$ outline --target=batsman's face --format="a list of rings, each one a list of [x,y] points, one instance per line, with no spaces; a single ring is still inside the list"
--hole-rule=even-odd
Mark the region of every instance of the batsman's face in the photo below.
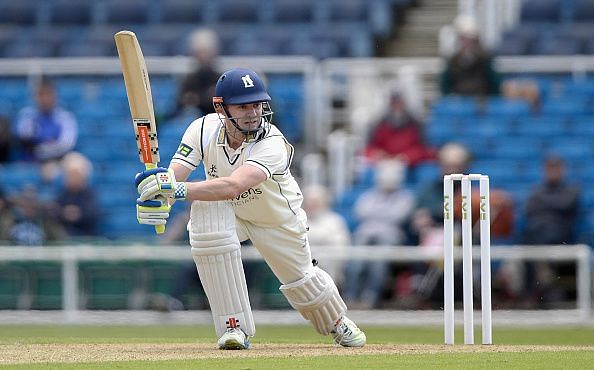
[[[230,114],[235,120],[242,130],[257,130],[261,122],[261,118],[263,110],[262,103],[258,102],[259,103],[253,103],[237,105],[228,105],[228,110]]]

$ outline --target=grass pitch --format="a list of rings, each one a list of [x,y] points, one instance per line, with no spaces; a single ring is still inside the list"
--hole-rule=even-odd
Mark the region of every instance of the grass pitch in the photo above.
[[[216,340],[212,327],[198,326],[16,326],[0,326],[0,364],[8,368],[23,369],[103,369],[107,368],[130,369],[156,369],[165,368],[190,369],[401,369],[419,368],[424,369],[487,369],[504,368],[525,369],[544,368],[549,369],[562,368],[583,369],[590,368],[594,362],[594,327],[520,328],[493,328],[494,346],[442,345],[443,327],[400,328],[364,327],[368,338],[368,346],[358,349],[341,348],[332,345],[330,338],[317,335],[310,326],[258,326],[257,336],[252,340],[253,349],[246,351],[221,351],[216,349]],[[461,342],[462,330],[456,332],[456,339]],[[480,342],[480,331],[474,337]]]

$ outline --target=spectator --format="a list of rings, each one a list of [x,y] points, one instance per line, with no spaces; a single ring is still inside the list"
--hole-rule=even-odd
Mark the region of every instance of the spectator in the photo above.
[[[390,97],[390,101],[388,110],[378,123],[373,130],[365,151],[366,156],[373,162],[383,159],[396,159],[405,163],[409,166],[414,166],[418,163],[435,157],[435,150],[426,146],[424,142],[421,126],[417,120],[409,113],[406,107],[405,102],[401,95],[397,93],[392,93]]]
[[[194,117],[198,117],[204,115],[214,112],[212,100],[216,83],[220,74],[215,64],[215,60],[219,53],[219,41],[215,32],[209,29],[198,29],[191,34],[189,38],[190,50],[197,64],[196,69],[185,77],[182,83],[177,99],[175,111],[172,116],[190,115]]]
[[[65,237],[65,233],[61,224],[47,212],[47,207],[39,198],[36,189],[27,185],[14,200],[14,222],[9,231],[10,242],[15,245],[32,246],[40,246],[45,245],[49,242],[62,241]]]
[[[441,148],[438,154],[438,159],[441,171],[441,175],[431,183],[423,185],[417,196],[417,208],[413,217],[412,225],[421,224],[426,226],[426,221],[417,221],[417,217],[426,217],[427,212],[438,226],[443,222],[443,175],[458,173],[468,173],[472,156],[465,147],[456,143],[448,143]],[[512,237],[513,231],[513,206],[510,195],[499,189],[490,189],[491,235],[494,243],[505,241]],[[455,181],[454,186],[454,208],[455,216],[459,218],[461,211],[460,190],[461,192],[460,181]],[[472,199],[471,199],[473,222],[478,221],[480,199],[478,194],[473,187]],[[472,228],[477,237],[479,228]],[[413,229],[413,233],[420,231]]]
[[[493,61],[491,56],[482,46],[479,39],[478,27],[474,18],[467,16],[458,16],[454,22],[454,27],[458,36],[459,49],[447,61],[445,69],[441,76],[440,87],[443,95],[452,94],[465,95],[479,97],[485,97],[489,95],[499,95],[499,89],[500,79],[493,67]]]
[[[404,227],[414,208],[414,197],[412,193],[402,188],[406,169],[403,163],[391,160],[378,163],[376,173],[376,186],[362,194],[355,204],[354,211],[360,222],[354,234],[354,243],[359,246],[382,245],[398,245],[405,241]],[[358,261],[354,260],[347,263],[346,273],[345,296],[361,308],[370,308],[377,307],[381,297],[389,264],[383,261],[373,262]]]
[[[10,230],[14,223],[14,216],[11,210],[11,205],[3,189],[0,187],[0,242],[5,243],[9,242],[10,236]]]
[[[322,186],[310,186],[304,190],[304,200],[303,207],[307,214],[308,218],[308,232],[307,236],[310,244],[313,250],[320,247],[338,247],[345,248],[351,245],[351,240],[350,232],[344,218],[339,214],[331,210],[329,206],[329,195],[327,189]],[[340,261],[325,261],[321,260],[318,264],[333,277],[337,285],[341,286],[343,279],[342,272],[344,264]]]
[[[23,147],[25,160],[42,162],[55,161],[60,159],[75,147],[77,136],[77,122],[73,114],[57,106],[57,95],[53,84],[50,80],[43,78],[37,87],[35,97],[36,105],[24,108],[18,113],[17,128],[17,136]]]
[[[421,184],[420,190],[417,195],[417,209],[414,216],[412,225],[426,225],[426,220],[416,222],[416,217],[421,217],[425,218],[428,214],[436,224],[440,224],[443,220],[443,175],[455,173],[463,173],[468,171],[471,158],[469,153],[466,148],[459,144],[455,143],[448,143],[442,147],[437,155],[441,173],[436,179],[426,184]],[[459,182],[454,182],[454,194],[460,194],[460,186]],[[421,230],[413,230],[415,233]]]
[[[577,188],[566,183],[565,178],[565,165],[561,158],[554,156],[550,156],[544,161],[544,182],[530,194],[526,207],[526,223],[524,239],[526,244],[571,244],[576,241],[575,228],[579,207],[579,200],[580,194]]]
[[[8,119],[4,116],[0,116],[0,163],[8,162],[10,160],[11,152],[11,146],[12,136],[10,123]]]
[[[554,155],[546,158],[543,165],[544,177],[543,183],[534,189],[527,200],[524,236],[524,244],[540,245],[571,244],[576,242],[575,226],[579,209],[579,201],[580,193],[577,187],[568,184],[565,180],[565,166],[562,159]],[[496,283],[501,287],[500,300],[507,300],[509,304],[515,304],[519,301],[525,305],[530,304],[546,305],[553,302],[561,300],[564,293],[562,288],[555,284],[556,276],[560,275],[555,265],[547,262],[530,263],[518,263],[508,262],[502,268],[507,274],[503,276],[496,275]]]
[[[55,211],[57,218],[64,226],[69,237],[97,236],[97,226],[99,215],[99,208],[94,189],[89,186],[89,180],[92,173],[92,165],[86,157],[79,153],[75,152],[70,152],[62,159],[62,165],[64,176],[64,187],[57,197],[56,207]]]

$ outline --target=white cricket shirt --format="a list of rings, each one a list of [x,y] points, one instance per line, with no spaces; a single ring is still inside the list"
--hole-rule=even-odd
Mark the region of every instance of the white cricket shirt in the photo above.
[[[248,164],[261,169],[266,173],[267,179],[257,186],[249,189],[235,198],[228,200],[237,217],[263,227],[273,227],[281,225],[297,215],[303,199],[302,194],[298,185],[289,170],[294,150],[292,146],[274,125],[270,125],[263,132],[259,134],[257,140],[250,142],[245,142],[236,150],[232,149],[227,142],[225,131],[217,113],[213,113],[193,121],[186,130],[179,147],[173,158],[171,163],[178,163],[194,171],[202,160],[207,179],[229,176],[233,171],[244,164]]]

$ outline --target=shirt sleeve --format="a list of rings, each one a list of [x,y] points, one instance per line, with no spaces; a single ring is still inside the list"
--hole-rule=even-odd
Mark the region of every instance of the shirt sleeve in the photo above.
[[[23,140],[29,140],[34,139],[36,129],[34,120],[35,112],[32,108],[28,107],[21,110],[18,115],[17,119],[16,128],[16,133],[19,138]]]
[[[204,132],[204,119],[198,119],[191,123],[189,127],[187,128],[177,149],[170,163],[178,163],[194,171],[203,159],[203,150],[202,139]]]
[[[285,173],[289,167],[291,154],[289,147],[281,137],[268,137],[254,144],[248,155],[245,163],[262,169],[266,174],[269,179],[272,175]]]

